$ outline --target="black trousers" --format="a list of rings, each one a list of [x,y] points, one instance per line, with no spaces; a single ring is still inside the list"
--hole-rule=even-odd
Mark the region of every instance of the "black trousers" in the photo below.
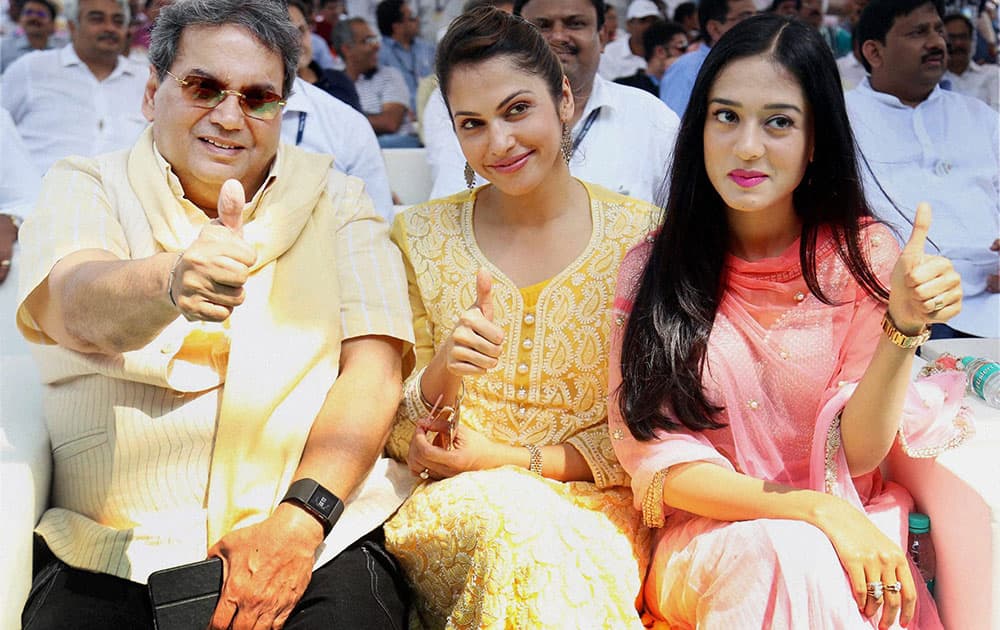
[[[408,595],[404,579],[395,560],[384,550],[384,534],[380,526],[352,545],[326,564],[314,571],[311,581],[285,626],[286,630],[405,630],[407,626]],[[34,573],[30,594],[22,614],[23,630],[147,630],[153,627],[152,613],[145,585],[109,575],[72,568],[56,558],[42,539],[36,536],[33,561]]]

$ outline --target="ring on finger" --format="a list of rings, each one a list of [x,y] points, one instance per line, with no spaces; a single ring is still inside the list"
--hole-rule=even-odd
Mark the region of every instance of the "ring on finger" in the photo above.
[[[419,477],[424,480],[430,479],[429,478],[429,469],[425,468],[419,473]]]
[[[936,313],[944,308],[944,303],[941,295],[934,298],[933,304],[933,308],[932,312]]]
[[[878,601],[882,600],[883,594],[884,586],[881,581],[877,581],[873,582],[869,582],[867,585],[867,593],[873,600]]]
[[[884,586],[884,590],[889,592],[898,593],[902,590],[902,586],[901,582],[897,581],[892,584],[888,584]]]

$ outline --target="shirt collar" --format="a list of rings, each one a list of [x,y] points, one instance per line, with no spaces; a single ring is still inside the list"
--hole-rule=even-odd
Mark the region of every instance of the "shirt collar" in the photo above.
[[[878,91],[873,88],[870,83],[870,77],[866,76],[859,82],[855,88],[864,92],[868,92],[872,98],[885,105],[897,109],[906,109],[911,110],[916,108],[905,104],[897,97],[891,94]],[[936,85],[927,98],[915,107],[920,107],[927,103],[931,103],[942,97],[943,90],[940,85]]]
[[[599,107],[607,107],[614,110],[618,104],[614,99],[613,88],[608,87],[609,82],[598,74],[595,74],[594,80],[590,96],[584,111],[580,119],[581,121],[586,119],[590,112]]]
[[[78,66],[86,66],[78,56],[71,41],[60,49],[59,61],[63,67]],[[106,80],[114,79],[123,74],[134,75],[136,68],[124,57],[119,54],[115,68]]]
[[[296,77],[293,83],[292,92],[284,107],[284,113],[291,112],[304,112],[307,114],[313,114],[315,110],[313,103],[306,95],[307,85],[306,81],[300,77]]]
[[[153,149],[158,168],[166,179],[171,192],[181,205],[192,222],[204,220],[204,212],[192,202],[186,198],[184,189],[177,175],[173,172],[171,164],[160,153],[154,142]],[[283,144],[279,144],[278,150],[264,183],[248,203],[249,212],[245,211],[245,215],[247,220],[253,217],[264,193],[272,184],[278,173],[284,150]]]

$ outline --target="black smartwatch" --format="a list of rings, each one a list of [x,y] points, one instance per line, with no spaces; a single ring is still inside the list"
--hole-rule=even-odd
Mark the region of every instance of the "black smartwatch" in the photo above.
[[[291,501],[303,508],[317,519],[322,524],[324,531],[324,538],[328,535],[344,510],[344,504],[338,497],[313,479],[305,478],[292,483],[281,502]]]

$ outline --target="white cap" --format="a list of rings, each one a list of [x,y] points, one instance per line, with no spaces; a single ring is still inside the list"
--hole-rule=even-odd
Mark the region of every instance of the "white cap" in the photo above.
[[[627,9],[626,20],[639,19],[651,16],[663,17],[656,4],[650,0],[633,0]]]

